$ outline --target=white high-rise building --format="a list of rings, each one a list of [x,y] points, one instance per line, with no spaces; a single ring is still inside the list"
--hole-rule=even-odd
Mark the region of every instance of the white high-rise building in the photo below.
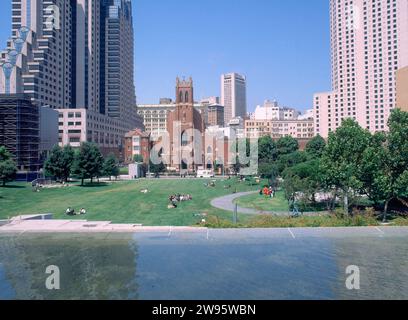
[[[246,118],[247,110],[246,81],[246,77],[242,75],[235,73],[228,74],[221,75],[221,103],[224,107],[224,111],[225,123],[229,123],[233,119],[239,117]]]
[[[85,141],[97,143],[105,153],[118,151],[121,147],[125,133],[133,129],[143,126],[141,118],[137,116],[133,71],[133,28],[131,0],[12,0],[12,34],[5,50],[0,53],[0,93],[9,94],[23,94],[29,97],[33,103],[39,106],[49,106],[60,111],[59,130],[60,145],[70,144],[75,147]]]
[[[250,119],[255,120],[295,120],[299,116],[299,112],[293,108],[283,107],[279,106],[278,102],[274,101],[266,100],[263,106],[257,106],[254,112],[251,114]]]
[[[325,137],[341,125],[343,119],[348,118],[355,119],[363,127],[368,129],[372,132],[387,130],[387,122],[391,111],[396,105],[396,71],[408,65],[408,0],[330,0],[331,32],[332,91],[315,95],[314,100],[315,133]]]

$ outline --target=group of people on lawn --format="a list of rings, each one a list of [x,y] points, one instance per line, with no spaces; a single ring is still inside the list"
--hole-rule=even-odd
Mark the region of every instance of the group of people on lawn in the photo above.
[[[85,208],[82,208],[78,214],[77,212],[76,214],[75,209],[73,209],[69,207],[68,209],[67,207],[66,214],[69,216],[81,215],[85,215],[87,213]]]
[[[266,197],[273,198],[275,197],[275,192],[276,192],[272,186],[264,186],[264,188],[260,190],[260,195],[262,195]]]
[[[193,199],[191,195],[189,194],[185,195],[177,194],[176,195],[172,195],[169,197],[169,201],[170,203],[169,208],[177,208],[177,205],[179,202],[190,201]]]

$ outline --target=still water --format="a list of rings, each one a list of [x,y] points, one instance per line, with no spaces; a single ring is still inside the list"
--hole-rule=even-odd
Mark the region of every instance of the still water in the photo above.
[[[283,230],[219,230],[172,233],[108,234],[50,234],[26,235],[0,234],[0,299],[162,299],[166,300],[251,299],[408,299],[408,230],[398,229],[383,232],[370,229],[355,229],[351,231],[339,229],[315,230]],[[360,268],[360,291],[351,291],[346,288],[346,267],[354,264]],[[60,269],[60,290],[47,290],[46,285],[46,268],[52,264]]]

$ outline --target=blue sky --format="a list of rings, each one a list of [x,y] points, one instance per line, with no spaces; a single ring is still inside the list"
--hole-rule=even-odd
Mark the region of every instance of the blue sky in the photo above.
[[[136,91],[139,103],[157,103],[160,97],[174,97],[175,77],[180,76],[193,77],[195,82],[195,100],[208,96],[220,95],[220,74],[230,72],[244,73],[248,79],[248,108],[251,110],[266,99],[277,99],[281,104],[295,107],[301,110],[311,107],[314,93],[330,89],[329,0],[323,0],[139,0],[133,0],[135,35],[135,73]],[[0,39],[2,48],[11,32],[11,0],[3,1],[0,16]]]

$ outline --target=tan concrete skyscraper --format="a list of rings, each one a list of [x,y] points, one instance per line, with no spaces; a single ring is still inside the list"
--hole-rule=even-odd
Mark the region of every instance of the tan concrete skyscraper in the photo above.
[[[234,118],[239,117],[245,118],[247,111],[246,81],[246,77],[242,75],[235,73],[231,73],[229,74],[225,74],[221,76],[221,99],[220,103],[224,106],[224,121],[226,125]]]
[[[330,0],[331,34],[332,86],[333,91],[324,93],[316,94],[314,98],[314,108],[316,133],[326,138],[330,131],[336,130],[345,118],[353,118],[363,127],[368,129],[372,132],[387,130],[387,122],[391,111],[396,105],[396,71],[403,67],[408,66],[408,0]]]

